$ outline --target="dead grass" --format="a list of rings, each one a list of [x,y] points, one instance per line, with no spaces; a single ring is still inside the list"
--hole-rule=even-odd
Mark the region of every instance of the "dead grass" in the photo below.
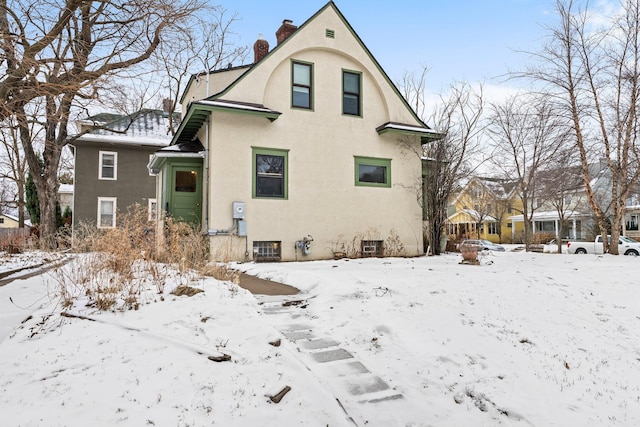
[[[205,292],[201,289],[200,289],[185,285],[181,285],[174,289],[171,293],[172,294],[178,296],[186,296],[191,297],[199,293]]]
[[[207,239],[199,231],[197,227],[169,220],[163,232],[166,246],[158,250],[154,223],[148,221],[146,208],[135,204],[127,213],[118,215],[118,227],[109,229],[97,229],[94,224],[81,224],[75,229],[73,249],[80,254],[69,265],[54,270],[53,275],[64,307],[70,307],[82,300],[86,305],[101,311],[135,309],[139,308],[142,291],[152,285],[158,294],[164,294],[168,286],[176,286],[182,293],[186,289],[196,289],[188,286],[211,269],[207,265],[209,259]],[[213,276],[233,280],[233,274],[222,274],[226,267],[213,267],[218,273]]]

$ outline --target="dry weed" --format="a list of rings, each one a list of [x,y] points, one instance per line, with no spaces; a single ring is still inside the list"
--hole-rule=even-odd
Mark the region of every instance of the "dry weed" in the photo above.
[[[165,229],[167,246],[161,251],[157,250],[155,223],[149,221],[146,208],[135,204],[124,214],[118,216],[117,228],[99,229],[93,224],[81,224],[76,227],[73,240],[75,250],[82,253],[75,260],[64,267],[55,270],[52,274],[58,286],[60,296],[65,307],[72,306],[77,300],[86,299],[88,305],[99,310],[113,310],[138,309],[142,289],[152,285],[161,295],[169,283],[183,286],[196,280],[201,275],[196,269],[204,268],[208,260],[207,240],[196,228],[188,224],[169,220]]]

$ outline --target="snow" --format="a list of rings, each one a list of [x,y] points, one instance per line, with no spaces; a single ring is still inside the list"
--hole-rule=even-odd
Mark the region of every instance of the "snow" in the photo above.
[[[216,100],[212,101],[208,100],[202,100],[195,102],[201,105],[219,107],[233,109],[251,111],[259,112],[263,113],[282,114],[278,112],[265,107],[255,105],[251,105],[244,103],[234,102],[230,102],[222,100]]]
[[[87,318],[64,318],[54,292],[60,281],[53,271],[0,286],[0,324],[5,332],[0,339],[0,417],[5,425],[124,425],[397,426],[640,426],[640,291],[637,283],[638,259],[634,257],[507,252],[482,255],[480,266],[461,265],[459,253],[435,257],[367,259],[287,263],[237,264],[236,269],[298,287],[303,293],[292,297],[254,296],[232,284],[209,278],[193,279],[191,285],[205,291],[192,297],[158,294],[154,286],[141,293],[139,309],[120,312],[97,312],[78,303],[67,310]],[[287,386],[292,388],[278,404],[268,399]],[[231,355],[231,362],[212,362],[207,356]],[[277,347],[268,344],[279,337],[283,344]],[[282,301],[301,300],[284,307]]]
[[[419,132],[427,134],[441,135],[439,133],[425,127],[409,125],[408,124],[392,123],[387,123],[384,125],[379,127],[378,130],[390,129]]]

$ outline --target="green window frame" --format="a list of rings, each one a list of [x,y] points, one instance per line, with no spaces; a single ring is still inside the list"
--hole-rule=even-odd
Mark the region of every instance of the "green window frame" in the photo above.
[[[362,73],[346,70],[342,70],[342,103],[343,115],[362,116],[362,99],[361,95],[362,91]]]
[[[299,61],[292,61],[291,76],[292,85],[291,98],[291,104],[293,108],[298,108],[311,110],[313,107],[313,64]]]
[[[391,159],[355,156],[355,185],[358,186],[391,188]]]
[[[278,199],[288,199],[288,150],[252,147],[252,198]]]

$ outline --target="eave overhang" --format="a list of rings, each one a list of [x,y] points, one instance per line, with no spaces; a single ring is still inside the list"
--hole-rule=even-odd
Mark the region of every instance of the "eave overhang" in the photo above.
[[[182,158],[182,159],[187,158],[191,159],[194,158],[205,158],[204,152],[199,152],[195,153],[189,152],[161,151],[157,151],[151,158],[147,165],[150,175],[157,176],[167,159]]]
[[[376,128],[379,135],[382,135],[388,133],[392,133],[404,135],[417,135],[421,137],[422,143],[426,143],[436,141],[442,139],[445,135],[445,134],[433,131],[433,130],[427,127],[418,126],[393,122],[388,122]]]
[[[172,142],[172,145],[189,142],[194,138],[212,111],[220,111],[260,116],[272,121],[276,120],[282,113],[265,107],[263,105],[221,100],[200,100],[190,104],[186,116],[182,122]]]

